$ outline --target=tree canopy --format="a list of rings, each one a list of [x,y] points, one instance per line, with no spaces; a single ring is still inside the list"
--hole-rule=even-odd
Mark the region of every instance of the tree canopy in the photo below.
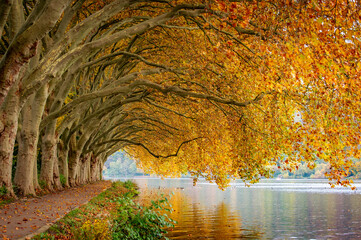
[[[325,177],[338,184],[349,186],[351,181],[344,179],[352,165],[352,158],[360,158],[360,68],[360,7],[360,1],[284,0],[271,1],[235,0],[194,1],[182,0],[34,0],[30,1],[8,0],[1,3],[0,34],[0,185],[7,189],[9,195],[14,195],[12,184],[17,186],[21,195],[34,194],[38,187],[38,161],[40,165],[40,180],[44,182],[47,189],[61,188],[60,175],[66,178],[65,186],[73,186],[101,178],[101,171],[106,158],[121,148],[134,156],[145,171],[166,176],[190,172],[194,178],[204,177],[224,188],[233,177],[255,182],[262,177],[272,177],[274,167],[291,170],[299,167],[300,162],[305,162],[310,169],[314,168],[316,159],[321,158],[330,165]],[[16,168],[15,175],[11,176],[12,168]]]

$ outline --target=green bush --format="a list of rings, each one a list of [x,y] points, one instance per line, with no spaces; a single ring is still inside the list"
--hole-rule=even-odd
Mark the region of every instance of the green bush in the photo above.
[[[60,174],[60,181],[62,186],[65,187],[66,183],[66,179],[64,175]]]
[[[7,188],[5,186],[1,186],[0,189],[0,196],[6,195],[8,192]]]
[[[136,196],[139,195],[138,187],[135,183],[130,180],[128,180],[122,183],[125,188],[129,190],[129,192],[125,193],[125,196],[127,196],[131,198]]]
[[[42,188],[40,189],[44,189],[46,186],[46,182],[43,180],[38,179],[40,180],[37,182],[39,182],[39,186]]]
[[[40,234],[34,237],[33,239],[42,239],[51,240],[55,240],[56,238],[50,234],[48,233],[40,233]]]
[[[163,229],[166,227],[174,227],[174,221],[169,218],[166,213],[162,213],[160,212],[171,211],[170,205],[167,198],[164,197],[157,201],[152,201],[152,205],[149,207],[143,207],[135,203],[128,195],[114,200],[118,203],[117,216],[114,220],[112,232],[112,239],[137,240],[145,239],[149,240],[164,239],[169,239],[164,236],[167,232]]]
[[[84,240],[95,240],[93,239],[100,240],[110,240],[110,233],[108,224],[106,220],[102,219],[96,219],[93,221],[87,220],[81,227],[80,229],[79,227],[75,233],[75,239]]]
[[[123,182],[123,186],[128,189],[130,190],[134,190],[138,189],[137,185],[133,182],[130,180],[126,180],[128,181]]]

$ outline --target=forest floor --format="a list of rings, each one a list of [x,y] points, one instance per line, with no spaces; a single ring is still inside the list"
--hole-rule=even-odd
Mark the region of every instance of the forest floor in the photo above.
[[[95,183],[67,189],[58,192],[50,193],[40,197],[28,198],[23,198],[11,203],[0,206],[0,239],[30,239],[31,236],[44,231],[50,227],[55,222],[61,218],[73,209],[78,207],[84,204],[94,197],[98,195],[103,191],[111,186],[111,181],[100,181]]]

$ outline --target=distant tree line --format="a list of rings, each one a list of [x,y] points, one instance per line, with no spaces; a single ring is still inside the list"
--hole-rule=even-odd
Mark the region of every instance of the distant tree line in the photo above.
[[[104,165],[103,175],[106,177],[110,177],[114,178],[119,177],[131,177],[136,175],[137,173],[137,169],[135,161],[128,155],[128,156],[123,152],[122,151],[118,151],[112,155],[108,157],[108,158]]]
[[[274,176],[275,178],[298,179],[302,178],[321,179],[325,179],[326,177],[326,172],[327,174],[330,170],[330,164],[320,159],[319,159],[315,161],[315,167],[311,169],[308,165],[307,167],[307,162],[301,162],[298,167],[299,168],[292,171],[286,171],[276,167],[274,167]],[[347,178],[360,179],[361,179],[361,159],[352,158],[353,165],[350,167]]]

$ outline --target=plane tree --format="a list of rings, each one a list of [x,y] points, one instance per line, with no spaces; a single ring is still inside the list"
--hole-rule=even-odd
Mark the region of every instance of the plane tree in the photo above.
[[[115,1],[108,4],[104,2],[80,1],[37,1],[27,2],[23,5],[22,1],[9,1],[6,9],[10,9],[8,17],[3,19],[5,24],[2,39],[3,54],[1,61],[1,119],[1,152],[0,156],[1,174],[1,185],[6,187],[12,195],[11,177],[12,154],[19,121],[20,110],[28,103],[26,110],[35,105],[29,101],[33,97],[39,112],[31,111],[32,125],[27,133],[30,137],[22,136],[21,139],[28,139],[33,143],[25,145],[33,150],[37,141],[39,124],[44,111],[46,102],[50,103],[49,97],[53,91],[66,76],[76,73],[76,65],[93,55],[95,51],[99,51],[117,42],[131,38],[171,19],[189,11],[196,13],[201,12],[204,6],[194,5],[172,5],[148,18],[128,16],[133,7],[140,8],[141,1]],[[51,144],[43,141],[49,152],[54,151]],[[41,174],[41,178],[47,181],[45,174]],[[47,168],[51,168],[52,161],[49,161]],[[122,18],[122,13],[129,10]],[[24,165],[32,166],[33,164],[28,163]],[[94,38],[97,34],[102,37]],[[33,153],[29,157],[33,159]],[[29,180],[23,180],[30,184]],[[31,168],[25,170],[30,172]]]
[[[272,173],[272,165],[291,170],[297,168],[300,161],[306,161],[312,169],[315,157],[324,158],[332,166],[326,176],[346,186],[351,182],[343,179],[352,163],[350,156],[359,157],[359,76],[360,72],[359,53],[359,2],[337,1],[157,1],[116,0],[112,1],[14,1],[5,2],[0,23],[1,35],[0,90],[0,185],[8,189],[9,195],[13,195],[11,173],[14,144],[18,144],[17,164],[14,181],[22,194],[34,194],[38,186],[36,160],[39,145],[41,152],[41,167],[40,178],[49,190],[61,187],[59,174],[66,176],[66,185],[72,186],[99,179],[102,166],[107,157],[119,149],[125,149],[138,159],[140,165],[149,171],[165,175],[189,172],[196,178],[202,176],[215,181],[223,188],[231,178],[257,181],[261,176],[269,177]]]

